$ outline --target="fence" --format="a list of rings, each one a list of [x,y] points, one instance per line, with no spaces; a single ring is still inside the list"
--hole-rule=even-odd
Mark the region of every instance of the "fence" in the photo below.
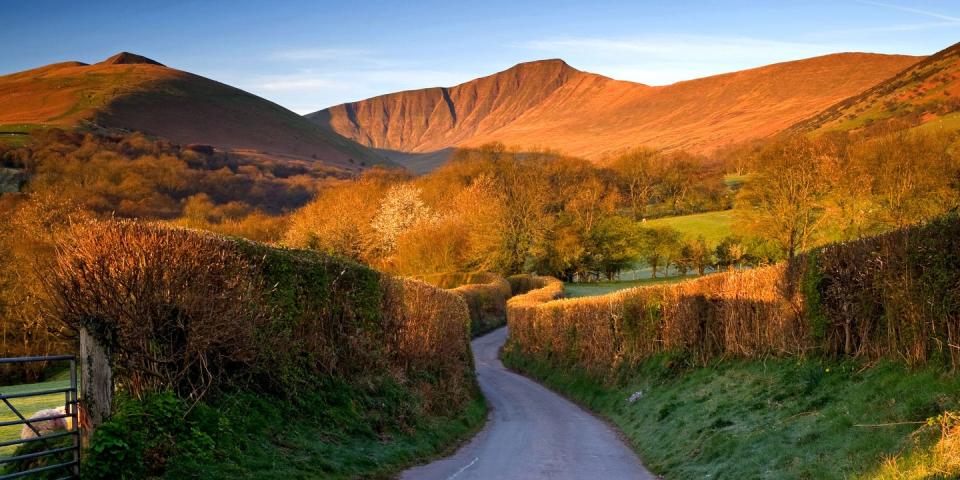
[[[0,457],[0,480],[8,480],[28,477],[40,473],[64,470],[66,475],[58,478],[69,479],[79,478],[81,443],[77,373],[77,361],[73,355],[57,356],[0,358],[0,365],[19,364],[37,362],[69,362],[69,383],[66,387],[10,392],[0,392],[0,412],[7,410],[13,414],[14,420],[0,421],[0,428],[24,425],[32,431],[33,437],[0,441],[0,449],[28,445],[45,446],[52,440],[64,438],[72,438],[72,444],[64,447],[46,447],[39,450],[31,449],[27,452],[7,457]],[[31,419],[26,416],[10,401],[47,396],[64,394],[63,413],[55,415],[46,415],[40,418]],[[40,458],[67,453],[73,454],[69,461],[46,465],[33,466],[32,463]],[[44,434],[41,424],[62,419],[69,419],[67,430]],[[18,471],[8,471],[11,467],[20,469]]]

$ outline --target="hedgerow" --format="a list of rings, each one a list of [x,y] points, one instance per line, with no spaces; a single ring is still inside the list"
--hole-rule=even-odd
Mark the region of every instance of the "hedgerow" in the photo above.
[[[54,303],[50,313],[74,328],[85,328],[110,355],[119,397],[131,399],[123,403],[153,403],[169,396],[183,422],[195,406],[215,405],[236,394],[270,398],[283,405],[323,410],[338,397],[336,391],[352,392],[343,408],[358,417],[347,424],[374,432],[409,431],[426,417],[457,415],[477,393],[469,347],[470,316],[463,296],[415,280],[394,278],[353,262],[310,251],[279,249],[256,243],[196,231],[128,221],[79,224],[60,244],[57,265],[47,282]],[[98,430],[86,461],[106,471],[132,451],[150,451],[159,472],[182,450],[166,445],[192,439],[193,431],[174,432],[153,448],[152,426],[121,413]],[[148,406],[126,406],[121,412]],[[334,389],[318,398],[319,390]]]
[[[656,354],[675,354],[701,365],[720,357],[806,356],[853,357],[868,360],[890,359],[916,365],[937,362],[955,368],[960,361],[960,271],[960,217],[953,214],[926,224],[852,242],[830,245],[796,257],[793,261],[751,270],[720,273],[677,284],[641,287],[601,296],[553,301],[562,285],[544,280],[544,287],[514,298],[508,304],[508,321],[511,331],[510,348],[560,367],[579,367],[608,379]]]

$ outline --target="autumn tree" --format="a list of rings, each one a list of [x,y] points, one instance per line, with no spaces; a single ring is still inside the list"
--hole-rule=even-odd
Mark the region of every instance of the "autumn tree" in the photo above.
[[[688,260],[691,268],[697,271],[700,276],[704,275],[707,268],[714,264],[714,257],[713,250],[701,234],[694,240],[689,240],[684,243],[682,255]]]
[[[71,335],[70,330],[56,319],[47,317],[48,298],[45,287],[44,276],[54,260],[56,240],[65,235],[71,225],[89,220],[91,215],[73,203],[47,195],[30,195],[11,201],[8,196],[0,196],[0,291],[0,349],[6,356],[29,355],[44,355],[62,353],[68,349],[63,339]],[[36,381],[40,373],[37,369],[19,372],[28,376],[19,380]]]
[[[859,154],[863,156],[863,162],[874,174],[873,194],[877,205],[873,217],[879,222],[893,228],[902,228],[910,224],[925,220],[957,205],[956,192],[950,182],[956,178],[957,162],[950,152],[951,137],[942,133],[931,134],[920,132],[901,131],[880,137],[865,144]]]
[[[740,199],[744,207],[749,209],[752,217],[748,225],[751,230],[777,242],[789,258],[793,258],[797,252],[811,245],[823,226],[824,214],[824,200],[829,192],[820,169],[821,153],[813,142],[803,137],[793,137],[770,144],[760,155],[760,165],[755,176],[741,192]]]
[[[662,156],[658,151],[644,147],[640,147],[625,152],[617,156],[611,161],[610,166],[618,176],[620,188],[628,202],[631,215],[636,219],[642,218],[652,197],[656,183],[657,170],[662,160]]]
[[[681,235],[678,231],[668,227],[644,228],[642,233],[643,239],[640,249],[640,256],[651,269],[651,278],[657,278],[659,267],[666,267],[675,259],[679,252]]]

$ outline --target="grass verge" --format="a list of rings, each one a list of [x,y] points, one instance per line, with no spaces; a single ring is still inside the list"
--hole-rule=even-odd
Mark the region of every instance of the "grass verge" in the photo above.
[[[94,446],[84,465],[86,478],[249,479],[314,479],[390,478],[404,468],[445,454],[481,427],[486,414],[485,401],[477,394],[456,415],[419,417],[399,427],[397,419],[406,413],[394,409],[405,401],[394,397],[409,393],[380,386],[367,393],[346,384],[322,385],[314,396],[296,404],[276,399],[245,393],[224,397],[211,404],[200,404],[191,408],[172,394],[157,394],[143,401],[122,400],[113,419],[96,431]],[[169,459],[164,465],[151,465],[150,459],[163,457]],[[130,471],[117,472],[117,464],[131,465]],[[118,446],[113,438],[124,442]]]
[[[960,380],[933,369],[915,370],[889,363],[867,368],[855,362],[833,362],[811,359],[772,359],[765,361],[720,361],[706,368],[686,369],[682,360],[665,356],[652,358],[611,385],[574,369],[552,367],[511,350],[504,353],[505,364],[537,379],[613,422],[624,433],[649,469],[669,479],[720,478],[834,479],[849,478],[956,478],[939,467],[931,468],[931,450],[940,438],[940,429],[925,425],[930,418],[960,406]]]

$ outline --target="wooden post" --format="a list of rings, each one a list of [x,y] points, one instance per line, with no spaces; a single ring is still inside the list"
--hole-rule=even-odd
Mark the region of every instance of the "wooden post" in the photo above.
[[[85,436],[88,440],[95,429],[110,417],[112,405],[113,389],[113,382],[109,351],[103,346],[85,329],[81,329],[80,334],[81,401],[82,412],[86,418],[85,427]]]

